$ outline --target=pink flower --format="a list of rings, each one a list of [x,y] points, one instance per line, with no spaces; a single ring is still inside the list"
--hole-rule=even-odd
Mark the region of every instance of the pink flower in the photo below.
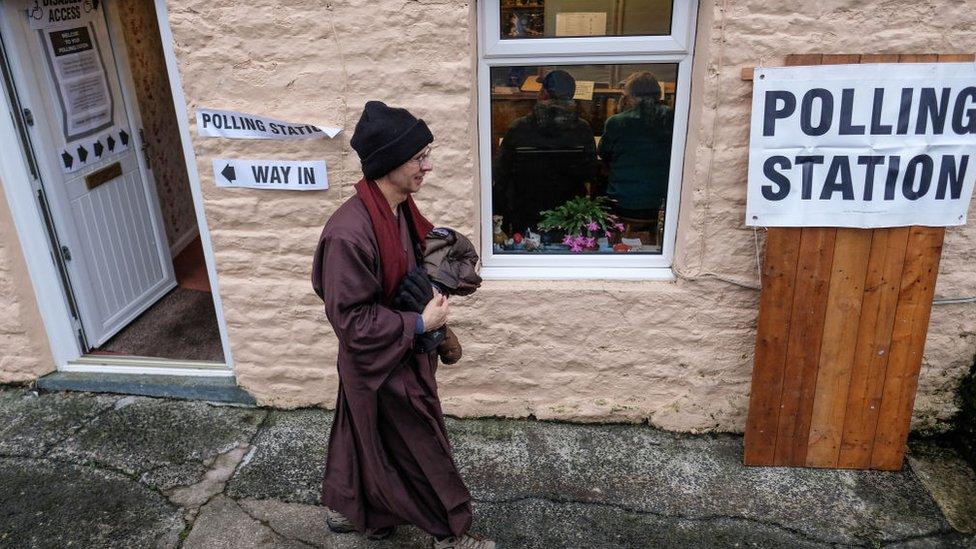
[[[611,238],[612,236],[612,232],[608,230],[606,231],[605,232],[605,237],[607,238]]]
[[[597,240],[593,237],[586,237],[585,240],[585,246],[588,247],[592,247],[595,245],[596,241]]]
[[[615,223],[614,226],[618,231],[623,231],[625,230],[625,226],[621,223]]]
[[[591,231],[595,231],[599,229],[599,225],[594,221],[591,220],[586,226],[587,229]]]
[[[584,238],[578,235],[566,235],[563,240],[563,244],[570,246],[570,252],[582,252],[582,245],[584,242]]]

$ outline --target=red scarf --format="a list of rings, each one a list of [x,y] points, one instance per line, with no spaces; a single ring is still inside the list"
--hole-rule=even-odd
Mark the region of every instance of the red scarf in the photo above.
[[[379,246],[380,260],[383,272],[382,284],[386,303],[390,303],[398,285],[407,272],[408,259],[403,253],[398,224],[388,202],[375,182],[364,178],[355,185],[356,192],[368,211],[375,236]],[[412,221],[411,236],[414,242],[424,249],[426,235],[433,229],[433,225],[420,213],[412,197],[408,196],[405,202],[407,207],[408,222]]]

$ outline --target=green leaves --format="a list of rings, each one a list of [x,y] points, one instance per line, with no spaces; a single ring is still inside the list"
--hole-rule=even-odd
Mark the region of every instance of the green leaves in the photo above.
[[[579,196],[568,201],[557,208],[540,212],[543,218],[538,227],[541,230],[563,229],[569,235],[580,235],[585,234],[589,231],[599,230],[605,232],[613,230],[616,217],[610,213],[611,198],[603,196],[593,198],[586,196]]]

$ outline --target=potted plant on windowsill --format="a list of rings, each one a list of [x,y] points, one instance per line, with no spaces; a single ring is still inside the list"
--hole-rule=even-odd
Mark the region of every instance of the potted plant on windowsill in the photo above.
[[[537,227],[543,231],[559,230],[565,233],[562,244],[569,246],[571,252],[578,252],[597,250],[597,239],[604,237],[612,240],[615,232],[619,233],[624,227],[610,211],[611,200],[605,196],[594,197],[578,196],[553,209],[540,212],[543,218]]]

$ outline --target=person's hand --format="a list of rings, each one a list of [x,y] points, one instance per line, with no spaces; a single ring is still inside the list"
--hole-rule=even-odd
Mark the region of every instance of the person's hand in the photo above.
[[[425,333],[436,330],[445,325],[449,314],[449,306],[447,298],[442,294],[437,293],[427,304],[422,313]]]
[[[425,270],[418,267],[406,274],[400,284],[394,297],[393,304],[397,309],[407,311],[422,313],[434,296],[434,289]]]

